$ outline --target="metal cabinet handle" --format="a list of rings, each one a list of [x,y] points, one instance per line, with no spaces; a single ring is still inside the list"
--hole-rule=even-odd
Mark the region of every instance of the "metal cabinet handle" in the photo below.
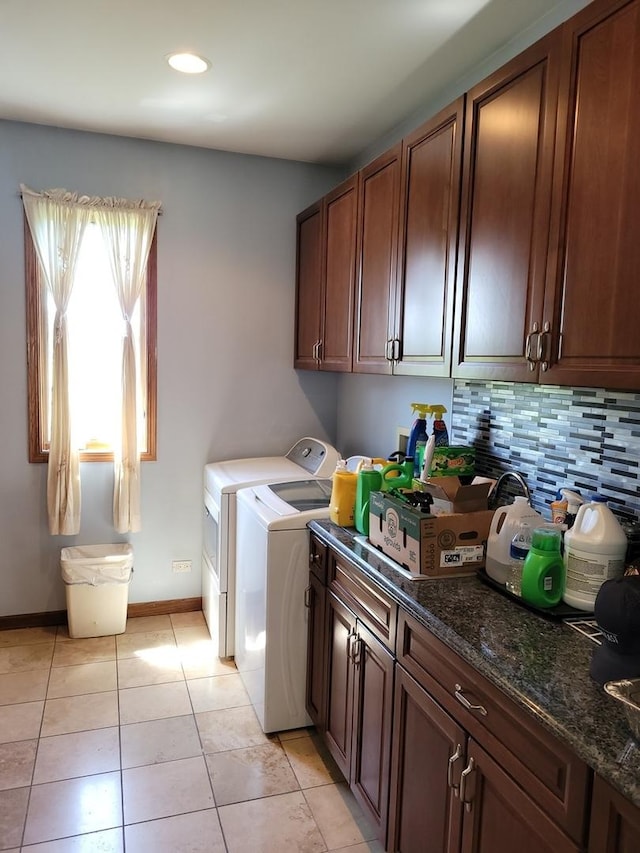
[[[386,360],[393,361],[393,339],[388,339],[386,343],[385,350],[385,356]]]
[[[310,552],[309,557],[309,566],[311,567],[314,565],[319,565],[321,561],[321,557],[319,553],[315,552]]]
[[[401,343],[399,339],[393,339],[393,361],[399,361],[400,359]]]
[[[454,796],[458,796],[460,785],[455,783],[453,779],[454,769],[456,764],[462,757],[463,752],[461,744],[457,744],[455,751],[448,759],[447,776],[447,780],[448,786],[454,791]]]
[[[532,373],[535,369],[537,360],[532,354],[533,350],[533,339],[536,338],[536,348],[539,349],[539,330],[537,322],[534,322],[531,332],[526,336],[525,355],[529,369]]]
[[[465,805],[465,809],[467,812],[471,812],[473,798],[475,793],[475,789],[468,794],[467,788],[470,776],[475,770],[475,762],[473,758],[470,758],[467,767],[462,771],[460,781],[460,799]]]
[[[349,661],[354,662],[354,653],[353,649],[354,643],[358,636],[355,629],[351,629],[347,637],[347,657]]]
[[[457,700],[467,709],[474,712],[477,712],[484,716],[487,716],[487,710],[481,705],[473,704],[463,695],[461,684],[456,684],[454,695]]]
[[[546,372],[549,367],[549,362],[547,358],[545,358],[546,346],[546,342],[551,333],[551,325],[547,320],[544,324],[543,330],[538,339],[538,346],[537,357],[541,367],[541,370]]]
[[[310,609],[311,605],[311,587],[310,585],[306,587],[304,594],[304,606],[308,609]]]
[[[322,361],[322,354],[323,342],[324,341],[320,340],[317,343],[317,353],[316,357],[318,361]]]

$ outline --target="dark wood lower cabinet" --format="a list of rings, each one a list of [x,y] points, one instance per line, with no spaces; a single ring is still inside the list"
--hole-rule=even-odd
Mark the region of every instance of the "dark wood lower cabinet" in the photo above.
[[[465,732],[429,695],[404,669],[398,666],[396,670],[388,849],[405,853],[439,853],[459,849],[462,818],[462,805],[453,784],[459,786],[460,775],[465,765]]]
[[[638,853],[640,849],[640,810],[596,775],[594,782],[588,853]]]
[[[384,841],[387,826],[394,662],[393,656],[383,645],[334,594],[329,592],[327,596],[327,635],[328,639],[327,684],[328,695],[325,737],[328,748],[368,817],[377,828],[379,837]]]
[[[307,707],[337,764],[388,851],[395,853],[586,853],[612,853],[640,853],[640,810],[597,776],[593,783],[593,772],[573,752],[523,711],[507,696],[389,597],[372,577],[329,547],[323,551],[311,536]]]

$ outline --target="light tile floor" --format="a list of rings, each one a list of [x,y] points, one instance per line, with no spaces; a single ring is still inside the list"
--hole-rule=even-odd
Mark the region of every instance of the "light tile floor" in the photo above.
[[[129,619],[123,636],[71,640],[64,628],[0,630],[0,850],[12,853],[183,853],[312,853],[329,850],[350,853],[382,853],[382,849],[332,760],[310,728],[266,736],[261,729],[234,665],[218,660],[201,612]]]

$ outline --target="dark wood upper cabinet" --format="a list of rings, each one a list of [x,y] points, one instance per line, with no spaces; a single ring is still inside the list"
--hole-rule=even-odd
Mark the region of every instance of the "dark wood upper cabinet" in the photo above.
[[[637,142],[640,138],[640,0],[597,0],[564,24],[553,217],[554,243],[545,300],[544,319],[551,331],[545,337],[541,379],[548,383],[635,389],[640,388],[640,301],[637,297],[640,278],[640,241],[639,237],[640,159]]]
[[[391,373],[392,363],[390,352],[393,337],[398,233],[401,148],[400,143],[359,172],[360,182],[358,228],[358,250],[359,270],[356,294],[356,327],[353,371],[364,373]]]
[[[391,337],[398,340],[393,373],[438,376],[449,376],[451,365],[451,343],[459,214],[464,108],[464,98],[461,97],[405,139],[402,146],[402,177],[399,250],[394,328]]]
[[[534,381],[537,366],[527,347],[537,346],[539,339],[535,334],[540,328],[548,253],[554,139],[558,90],[560,33],[557,29],[470,91],[467,95],[460,236],[452,376]]]
[[[299,368],[318,369],[316,354],[320,335],[322,296],[322,249],[323,229],[321,203],[319,202],[308,208],[297,216],[297,255],[296,278],[296,329],[294,366]]]
[[[296,351],[293,366],[300,368],[350,372],[352,363],[352,353],[354,298],[356,262],[357,176],[353,176],[311,207],[298,216],[296,328]]]

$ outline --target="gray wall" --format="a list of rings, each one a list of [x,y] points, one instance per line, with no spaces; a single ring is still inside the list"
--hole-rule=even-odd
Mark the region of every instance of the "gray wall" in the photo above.
[[[3,456],[0,495],[0,616],[64,609],[64,589],[58,568],[61,546],[130,540],[136,557],[129,601],[151,601],[200,595],[202,469],[206,461],[285,452],[296,439],[308,433],[336,441],[336,376],[294,371],[292,367],[295,288],[295,215],[341,179],[337,170],[283,161],[9,122],[0,122],[0,429]],[[142,531],[129,537],[116,536],[111,520],[112,465],[101,463],[82,463],[82,526],[78,537],[53,537],[48,534],[45,507],[46,465],[27,463],[27,419],[22,205],[17,195],[20,181],[36,189],[63,187],[85,193],[162,200],[165,211],[158,224],[158,462],[142,464]],[[193,560],[191,574],[172,574],[172,559]]]

